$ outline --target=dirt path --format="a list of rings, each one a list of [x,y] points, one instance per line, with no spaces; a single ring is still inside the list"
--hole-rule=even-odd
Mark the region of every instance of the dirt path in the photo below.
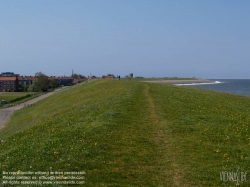
[[[52,95],[57,92],[63,89],[60,88],[58,89],[57,89],[52,92],[50,92],[35,98],[25,102],[18,105],[3,109],[0,109],[0,129],[3,128],[5,124],[6,124],[10,117],[13,112],[22,108],[25,106],[36,103],[36,102],[41,100]],[[64,90],[67,87],[63,87]]]

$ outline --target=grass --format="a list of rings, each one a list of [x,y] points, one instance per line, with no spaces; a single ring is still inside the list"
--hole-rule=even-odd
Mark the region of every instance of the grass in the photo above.
[[[38,95],[42,95],[42,93],[37,92],[33,93],[35,92],[1,92],[0,95],[0,101],[4,100],[7,101],[8,104],[18,104],[34,98],[40,96]],[[29,94],[32,96],[24,98],[18,101],[12,102],[10,101],[12,100],[23,97],[27,95]],[[0,108],[3,108],[2,104],[1,106],[0,104]],[[8,105],[3,106],[6,107],[8,107]]]
[[[237,182],[224,182],[220,180],[220,172],[227,171],[249,171],[250,162],[245,158],[250,158],[250,134],[249,130],[250,112],[250,99],[246,97],[191,88],[124,80],[98,80],[90,83],[82,83],[68,89],[59,92],[50,97],[38,102],[34,107],[27,107],[15,112],[7,126],[0,131],[0,179],[3,171],[86,171],[86,182],[83,186],[235,186]],[[245,186],[250,185],[248,181],[238,185]]]

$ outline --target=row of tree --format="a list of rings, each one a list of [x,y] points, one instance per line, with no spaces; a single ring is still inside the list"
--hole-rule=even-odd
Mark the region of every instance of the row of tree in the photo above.
[[[72,76],[71,77],[75,79],[82,78],[80,79],[84,79],[87,78],[83,75],[79,74],[72,74]]]
[[[43,73],[41,72],[37,72],[35,75],[36,79],[33,81],[32,85],[30,85],[27,91],[32,92],[42,91],[44,92],[48,91],[49,88],[52,88],[53,89],[57,87],[57,84],[55,80],[52,80],[48,81],[48,77]]]
[[[56,80],[48,80],[48,76],[41,72],[38,72],[34,74],[36,78],[33,82],[32,85],[28,85],[24,86],[20,84],[19,86],[20,90],[24,91],[33,92],[37,92],[41,91],[45,92],[48,91],[49,88],[53,89],[57,87],[58,87]],[[72,74],[72,76],[70,76],[74,79],[81,78],[87,78],[83,75],[79,74]]]

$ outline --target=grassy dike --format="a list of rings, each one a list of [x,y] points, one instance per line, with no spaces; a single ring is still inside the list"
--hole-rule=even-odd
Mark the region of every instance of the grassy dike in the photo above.
[[[4,106],[3,107],[0,103],[0,109],[3,108],[9,107],[13,105],[14,104],[19,104],[27,101],[37,97],[45,93],[35,92],[1,92],[0,95],[0,101],[4,100],[7,101],[8,104]],[[14,101],[15,100],[17,101]]]
[[[183,87],[151,83],[123,80],[98,80],[90,83],[85,83],[69,88],[39,102],[33,107],[27,107],[15,112],[7,126],[0,131],[0,180],[2,176],[2,171],[58,171],[62,172],[79,171],[85,171],[86,182],[83,186],[230,186],[235,186],[237,182],[225,182],[220,180],[220,172],[224,171],[241,172],[249,172],[250,160],[250,99],[247,97]],[[250,186],[249,174],[247,174],[247,182],[239,183],[240,186]]]

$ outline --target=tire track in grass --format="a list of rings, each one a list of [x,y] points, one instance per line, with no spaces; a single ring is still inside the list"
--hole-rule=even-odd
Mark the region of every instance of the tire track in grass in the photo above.
[[[164,150],[167,154],[166,157],[171,157],[171,167],[172,167],[174,171],[173,170],[172,182],[174,186],[183,186],[183,187],[187,186],[186,183],[182,182],[183,180],[184,171],[181,168],[174,160],[172,152],[167,139],[167,135],[161,129],[160,122],[161,124],[161,122],[157,114],[153,98],[152,97],[149,92],[150,90],[150,86],[148,85],[147,84],[144,90],[144,93],[147,98],[150,113],[149,116],[152,121],[153,124],[151,125],[157,126],[158,132],[155,132],[154,135],[155,140],[157,143],[164,144]],[[169,176],[169,172],[166,171],[170,168],[163,168],[163,174],[162,172],[163,178],[165,175],[166,181],[166,185],[169,185],[169,178],[166,178]],[[166,162],[168,161],[166,159],[162,159]]]

